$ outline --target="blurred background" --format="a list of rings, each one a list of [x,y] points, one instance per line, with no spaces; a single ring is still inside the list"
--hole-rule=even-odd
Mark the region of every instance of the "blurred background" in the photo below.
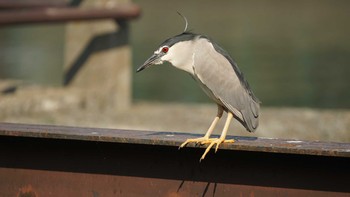
[[[0,122],[12,122],[66,125],[185,132],[204,134],[216,113],[216,106],[202,91],[189,75],[166,64],[152,67],[136,75],[135,70],[153,53],[164,40],[182,32],[186,23],[176,12],[182,13],[189,21],[188,29],[195,33],[207,35],[224,48],[235,60],[249,82],[255,94],[262,102],[262,109],[260,127],[256,133],[249,133],[237,122],[231,124],[231,135],[289,138],[299,139],[350,142],[350,78],[350,44],[349,1],[313,0],[304,1],[254,0],[190,1],[180,0],[171,2],[158,0],[139,1],[117,0],[54,0],[58,8],[67,6],[83,10],[96,9],[105,9],[104,13],[124,5],[136,4],[141,8],[142,14],[136,21],[134,16],[125,21],[110,17],[97,20],[69,21],[50,23],[7,25],[0,26]],[[62,9],[50,13],[67,14]],[[0,9],[0,22],[3,13],[8,10]],[[215,132],[220,133],[222,122]],[[20,0],[15,2],[29,2],[33,0]]]
[[[187,17],[190,31],[209,36],[229,52],[245,75],[255,93],[263,103],[263,106],[282,106],[344,109],[350,107],[350,52],[350,22],[349,1],[312,0],[304,1],[253,0],[217,1],[188,1],[182,0],[170,3],[166,1],[153,0],[149,1],[134,1],[143,7],[143,17],[132,25],[132,39],[134,70],[145,61],[161,42],[167,38],[182,32],[185,24],[181,17],[176,14],[177,10]],[[133,96],[135,100],[151,100],[193,102],[210,102],[191,78],[165,64],[134,76]]]

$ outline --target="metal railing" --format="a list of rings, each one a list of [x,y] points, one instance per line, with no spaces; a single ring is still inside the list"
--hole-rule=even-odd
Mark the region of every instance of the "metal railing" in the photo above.
[[[119,6],[110,8],[96,8],[84,9],[77,7],[73,7],[57,1],[52,2],[40,1],[18,2],[8,1],[0,2],[0,26],[17,25],[21,24],[54,23],[59,23],[73,21],[90,20],[107,19],[124,20],[128,20],[133,19],[139,17],[141,11],[140,7],[134,4],[123,4]]]

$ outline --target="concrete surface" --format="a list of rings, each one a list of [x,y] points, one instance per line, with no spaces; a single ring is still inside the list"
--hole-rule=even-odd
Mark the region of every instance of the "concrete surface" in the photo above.
[[[112,20],[96,20],[98,21],[71,22],[66,24],[65,39],[65,47],[64,51],[65,59],[64,67],[65,75],[65,85],[72,87],[79,88],[85,91],[89,90],[103,102],[110,103],[110,107],[120,110],[128,108],[131,103],[131,49],[129,45],[129,28],[127,22],[119,22]],[[130,2],[129,0],[85,0],[79,5],[82,9],[97,8],[111,8]]]

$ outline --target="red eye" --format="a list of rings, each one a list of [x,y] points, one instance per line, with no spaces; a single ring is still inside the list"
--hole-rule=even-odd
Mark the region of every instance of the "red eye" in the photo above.
[[[167,53],[169,49],[168,47],[163,47],[162,50],[163,53]]]

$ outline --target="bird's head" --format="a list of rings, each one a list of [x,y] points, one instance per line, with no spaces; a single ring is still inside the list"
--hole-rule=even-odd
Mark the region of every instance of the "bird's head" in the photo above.
[[[199,35],[187,32],[184,32],[180,34],[170,38],[166,40],[159,46],[157,50],[155,50],[152,56],[144,62],[145,63],[136,70],[139,72],[151,66],[151,65],[155,65],[162,64],[164,61],[169,62],[175,67],[189,72],[191,71],[191,62],[194,51],[194,47],[193,44],[196,39]]]
[[[166,45],[160,47],[155,51],[154,51],[153,55],[144,62],[144,64],[137,69],[137,72],[139,72],[151,66],[152,65],[157,65],[161,64],[168,59],[167,56],[169,56],[168,54],[170,47]]]
[[[139,72],[153,65],[163,64],[164,61],[170,62],[173,66],[182,70],[192,73],[192,67],[191,60],[193,56],[194,50],[193,44],[194,40],[199,36],[189,32],[187,32],[188,22],[186,18],[182,14],[178,12],[179,15],[184,19],[185,23],[185,27],[183,33],[170,38],[166,40],[159,46],[157,50],[155,50],[152,56],[145,61],[143,65],[138,68],[136,72]]]

